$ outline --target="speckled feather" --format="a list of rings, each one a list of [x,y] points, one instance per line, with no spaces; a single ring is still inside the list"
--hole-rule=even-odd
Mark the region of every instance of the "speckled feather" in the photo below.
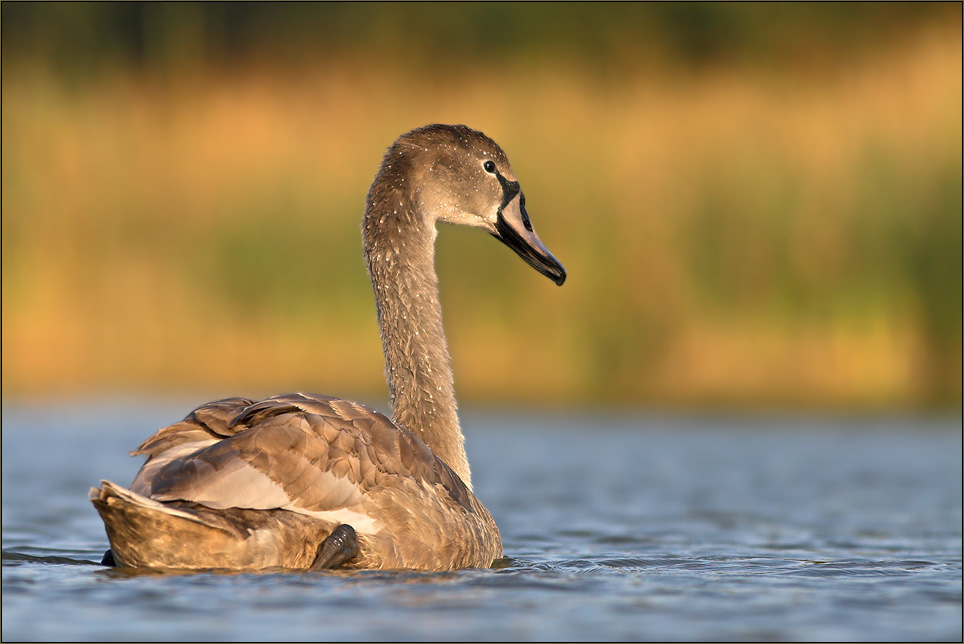
[[[116,563],[137,567],[259,569],[276,567],[299,569],[311,568],[324,541],[340,524],[349,525],[357,536],[358,552],[346,562],[348,567],[440,570],[488,566],[502,555],[501,537],[494,520],[472,492],[470,473],[458,420],[450,360],[442,322],[434,264],[435,224],[441,222],[474,226],[496,235],[496,221],[506,203],[505,182],[517,186],[506,156],[490,138],[465,126],[431,125],[402,135],[388,150],[368,194],[362,226],[365,258],[374,289],[394,419],[347,400],[308,394],[289,394],[258,401],[230,397],[194,409],[184,420],[158,431],[132,453],[148,457],[128,490],[106,481],[89,496],[102,516]],[[515,208],[521,208],[521,192],[516,195]]]
[[[433,453],[424,442],[380,413],[353,402],[325,396],[299,393],[273,397],[259,402],[236,398],[211,402],[191,412],[183,421],[159,430],[134,452],[149,455],[131,490],[194,516],[195,522],[219,528],[237,523],[224,520],[223,511],[250,518],[255,510],[300,515],[273,522],[275,530],[311,533],[316,546],[340,523],[326,518],[344,511],[372,519],[370,526],[354,520],[364,550],[352,567],[443,569],[468,566],[486,566],[501,555],[501,542],[493,519],[454,472]],[[296,556],[267,562],[272,566],[301,568],[311,564],[308,554],[296,548]],[[191,454],[171,460],[165,454],[186,444],[197,444],[202,436],[211,442]],[[141,565],[146,555],[124,552],[124,545],[113,541],[115,556],[129,565]],[[168,561],[164,567],[196,567],[188,556]],[[122,542],[147,545],[152,539],[139,535]],[[159,468],[151,467],[156,458],[165,464]],[[371,494],[378,487],[386,496]],[[282,534],[279,542],[294,540]]]

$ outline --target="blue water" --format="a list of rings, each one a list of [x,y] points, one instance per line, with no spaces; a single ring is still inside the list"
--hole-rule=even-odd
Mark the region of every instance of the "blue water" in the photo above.
[[[125,454],[156,428],[182,417],[193,402],[102,400],[79,407],[4,405],[2,435],[2,640],[710,640],[962,640],[962,492],[961,419],[673,416],[648,414],[611,416],[470,413],[463,416],[476,491],[501,526],[507,558],[498,569],[432,574],[406,572],[135,574],[96,566],[107,545],[99,519],[86,498],[88,488],[102,478],[128,483],[141,462]]]

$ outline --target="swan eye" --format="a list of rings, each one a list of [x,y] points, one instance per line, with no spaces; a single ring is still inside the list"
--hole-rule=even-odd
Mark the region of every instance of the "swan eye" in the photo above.
[[[486,172],[494,174],[496,170],[496,166],[494,162],[490,160],[488,160],[483,163],[483,167]]]

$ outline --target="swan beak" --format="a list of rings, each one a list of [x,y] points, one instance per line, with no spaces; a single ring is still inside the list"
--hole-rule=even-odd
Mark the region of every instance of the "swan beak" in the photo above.
[[[567,274],[562,264],[550,253],[534,230],[525,208],[525,197],[520,191],[498,211],[496,222],[496,231],[493,235],[513,250],[531,266],[560,286],[565,282]]]

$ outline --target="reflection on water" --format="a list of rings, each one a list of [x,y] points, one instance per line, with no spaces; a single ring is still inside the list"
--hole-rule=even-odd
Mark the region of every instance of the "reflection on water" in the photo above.
[[[129,482],[140,463],[125,454],[156,428],[182,416],[186,407],[108,401],[69,416],[57,409],[3,408],[3,639],[137,640],[142,639],[312,640],[565,639],[802,639],[825,640],[961,639],[961,420],[904,419],[827,420],[469,415],[464,419],[476,488],[502,529],[507,557],[493,569],[438,573],[393,572],[257,573],[126,571],[97,566],[107,545],[102,527],[85,494],[101,478]]]

